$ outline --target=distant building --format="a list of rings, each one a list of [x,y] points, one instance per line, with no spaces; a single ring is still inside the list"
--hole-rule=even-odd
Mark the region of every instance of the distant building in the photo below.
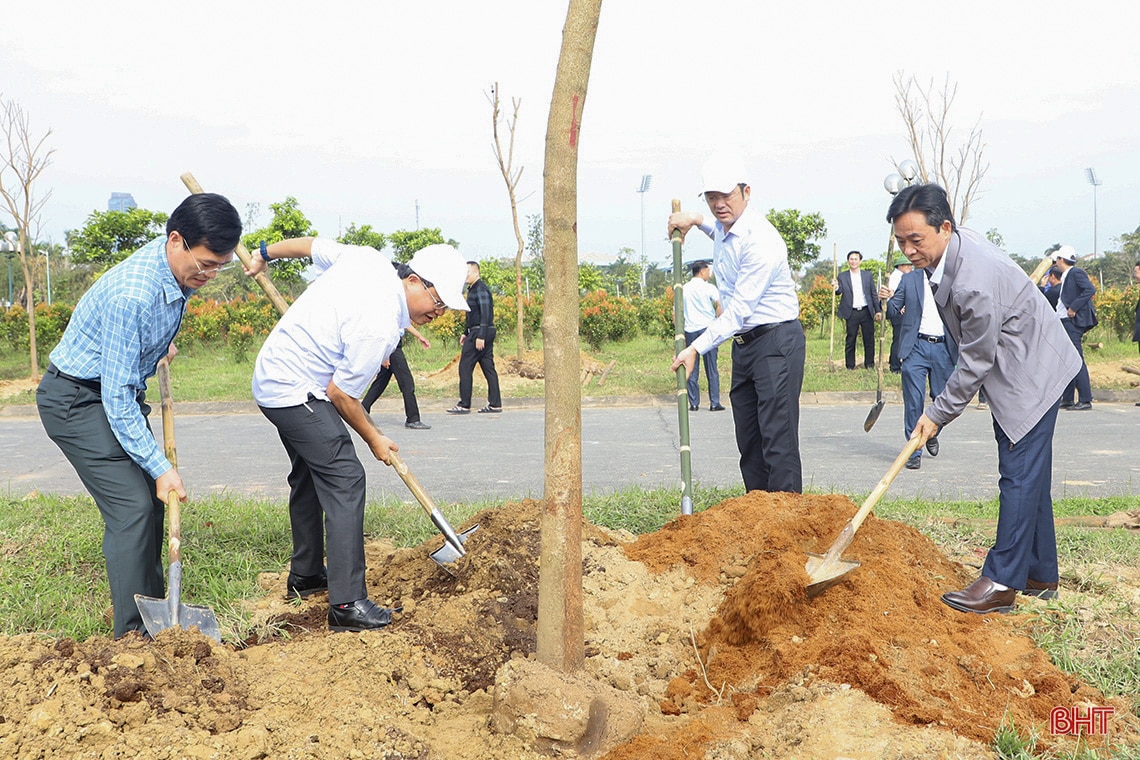
[[[108,203],[108,211],[128,211],[132,209],[137,208],[137,204],[130,193],[113,192]]]

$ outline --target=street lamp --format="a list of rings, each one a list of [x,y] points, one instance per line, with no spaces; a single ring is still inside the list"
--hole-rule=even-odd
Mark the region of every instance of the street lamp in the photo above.
[[[1094,216],[1094,247],[1093,258],[1096,259],[1097,251],[1097,189],[1102,183],[1098,178],[1094,169],[1090,167],[1085,170],[1088,183],[1093,186]]]
[[[645,245],[644,223],[645,205],[645,194],[650,188],[652,177],[650,174],[644,174],[641,179],[641,183],[639,188],[636,192],[641,196],[641,295],[645,296],[646,284]]]

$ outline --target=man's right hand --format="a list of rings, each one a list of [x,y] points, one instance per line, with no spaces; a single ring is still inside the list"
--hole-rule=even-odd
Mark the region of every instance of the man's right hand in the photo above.
[[[160,502],[165,503],[168,495],[171,490],[176,490],[181,501],[186,502],[187,496],[183,482],[176,468],[172,467],[168,471],[164,473],[155,480],[156,495]]]
[[[688,346],[677,355],[671,365],[671,369],[674,373],[678,367],[685,366],[685,378],[688,379],[694,369],[698,353],[692,346]]]

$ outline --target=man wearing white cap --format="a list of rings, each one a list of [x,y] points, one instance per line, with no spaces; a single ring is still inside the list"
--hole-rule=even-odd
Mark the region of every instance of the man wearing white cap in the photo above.
[[[1099,323],[1092,300],[1097,290],[1085,272],[1075,266],[1077,259],[1076,249],[1069,245],[1062,245],[1056,252],[1055,266],[1061,273],[1060,294],[1055,308],[1069,338],[1080,355],[1082,362],[1081,368],[1062,394],[1060,409],[1082,411],[1091,409],[1092,394],[1089,373],[1083,358],[1083,335]]]
[[[702,174],[703,197],[714,219],[708,220],[700,212],[678,212],[668,217],[668,233],[678,229],[683,236],[695,225],[713,240],[713,269],[721,296],[722,314],[712,321],[704,333],[675,357],[672,370],[684,365],[687,375],[692,373],[698,355],[704,355],[723,342],[731,340],[733,369],[730,396],[742,474],[746,490],[802,492],[802,470],[799,446],[799,398],[804,374],[805,338],[798,318],[799,304],[782,237],[760,211],[749,208],[750,188],[743,165],[733,157],[717,156],[707,163]]]
[[[375,458],[386,463],[398,446],[380,432],[359,401],[410,325],[424,325],[448,309],[467,310],[462,290],[468,266],[457,250],[447,245],[427,246],[395,270],[388,258],[370,247],[344,245],[323,238],[293,238],[266,246],[246,271],[250,277],[264,271],[272,259],[311,257],[318,276],[278,322],[258,353],[252,381],[253,395],[263,414],[274,424],[291,461],[289,506],[294,549],[287,584],[288,597],[303,597],[327,589],[329,597],[328,625],[332,631],[378,629],[390,623],[392,611],[378,606],[367,598],[363,530],[365,474],[345,422],[366,442]]]

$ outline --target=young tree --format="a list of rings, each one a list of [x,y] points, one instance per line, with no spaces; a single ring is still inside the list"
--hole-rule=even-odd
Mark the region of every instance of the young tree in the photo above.
[[[268,205],[274,216],[267,226],[247,233],[242,238],[243,245],[255,255],[262,240],[269,244],[292,238],[316,236],[318,232],[300,209],[297,198],[288,195],[284,201]],[[275,283],[293,291],[303,288],[304,281],[302,273],[312,260],[307,258],[278,260],[270,269],[270,276]]]
[[[393,249],[393,259],[399,263],[407,263],[417,251],[429,245],[445,243],[454,247],[459,248],[458,242],[452,239],[445,240],[439,228],[424,228],[411,231],[395,231],[386,236]]]
[[[504,158],[499,134],[500,112],[499,87],[496,81],[488,98],[492,106],[493,150],[501,173],[506,185],[510,202],[513,228],[517,243],[517,251],[515,256],[517,357],[522,362],[525,350],[524,331],[524,317],[522,259],[524,248],[524,240],[519,227],[516,190],[524,168],[513,169],[513,151],[515,139],[515,131],[521,102],[518,98],[512,99],[513,113],[506,122],[510,135],[506,157]]]
[[[83,228],[71,234],[70,241],[72,260],[77,263],[95,264],[99,269],[106,269],[118,263],[154,238],[163,234],[168,215],[162,212],[153,212],[140,207],[124,211],[92,211],[87,218]]]
[[[582,479],[581,402],[577,272],[577,169],[580,131],[602,0],[570,0],[565,24],[546,131],[544,170],[545,265],[546,281],[543,323],[543,336],[546,394],[544,469],[545,473],[544,506],[540,527],[541,537],[538,617],[536,643],[538,662],[565,674],[581,670],[584,662],[584,628],[582,598],[582,558],[581,551]]]
[[[40,378],[35,326],[34,290],[29,257],[33,256],[32,241],[37,237],[41,210],[51,194],[50,190],[36,198],[36,184],[44,170],[50,165],[54,151],[45,144],[52,133],[49,128],[39,139],[33,138],[29,117],[19,104],[0,95],[0,131],[4,138],[3,152],[0,156],[0,195],[16,227],[16,245],[24,276],[25,286],[25,303],[28,319],[30,354],[30,377],[34,382]]]
[[[543,292],[545,288],[545,271],[543,224],[542,214],[528,215],[527,250],[531,257],[528,263],[526,276],[529,288],[537,292]]]
[[[980,127],[980,116],[971,128],[964,141],[955,147],[952,143],[951,109],[957,93],[957,83],[951,84],[948,75],[941,89],[936,91],[933,79],[924,87],[918,83],[914,75],[907,77],[901,71],[893,77],[896,107],[905,124],[913,158],[919,168],[919,177],[922,182],[935,182],[945,189],[958,223],[963,224],[968,217],[971,202],[980,195],[980,184],[989,166],[983,159],[985,145]]]
[[[788,209],[780,210],[770,209],[766,216],[783,238],[787,247],[789,265],[793,271],[797,271],[800,267],[817,259],[820,253],[820,246],[813,241],[827,235],[826,223],[819,213],[802,214],[798,209]]]
[[[373,230],[372,225],[364,225],[358,228],[354,222],[337,240],[342,244],[368,246],[380,251],[386,247],[387,239],[384,234]]]

